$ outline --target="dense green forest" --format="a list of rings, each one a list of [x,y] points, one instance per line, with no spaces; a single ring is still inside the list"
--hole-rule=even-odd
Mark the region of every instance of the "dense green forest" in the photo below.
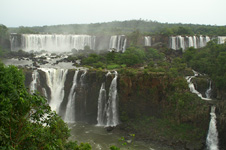
[[[141,33],[145,35],[197,35],[201,34],[202,35],[208,35],[215,36],[226,35],[226,26],[213,26],[209,25],[187,24],[180,24],[161,23],[156,21],[146,20],[129,20],[127,21],[117,21],[102,23],[82,24],[60,25],[46,26],[38,27],[40,26],[30,27],[24,27],[22,26],[18,28],[10,28],[10,33],[54,33],[69,34],[67,33],[74,34],[91,34],[97,35],[101,34],[102,35],[125,34],[129,34],[137,30]]]

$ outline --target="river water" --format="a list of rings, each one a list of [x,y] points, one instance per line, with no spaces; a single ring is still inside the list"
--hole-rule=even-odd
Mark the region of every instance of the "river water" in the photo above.
[[[114,132],[109,132],[103,127],[88,124],[84,123],[69,123],[68,125],[71,130],[71,134],[72,136],[68,139],[73,141],[75,140],[79,143],[88,143],[92,146],[92,150],[109,150],[112,145],[119,147],[120,147],[120,150],[126,150],[130,149],[135,150],[173,150],[173,149],[159,145],[151,143],[147,143],[136,141],[131,140],[132,138],[128,140],[126,140],[120,141],[120,140],[123,136],[123,134],[119,131]],[[123,143],[128,143],[124,146]]]

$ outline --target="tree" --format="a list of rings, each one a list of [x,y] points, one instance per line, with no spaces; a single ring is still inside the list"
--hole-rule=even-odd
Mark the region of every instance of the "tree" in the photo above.
[[[69,130],[67,126],[63,121],[56,113],[51,111],[50,107],[49,107],[45,98],[37,94],[29,94],[27,90],[24,85],[24,77],[21,70],[13,66],[6,67],[0,62],[0,122],[1,120],[0,129],[0,149],[41,149],[76,149],[76,150],[80,149],[78,145],[74,142],[67,143],[67,140],[70,135]]]

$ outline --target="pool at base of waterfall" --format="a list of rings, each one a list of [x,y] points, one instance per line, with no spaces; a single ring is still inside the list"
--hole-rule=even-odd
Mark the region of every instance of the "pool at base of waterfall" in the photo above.
[[[111,145],[112,146],[116,146],[120,148],[120,150],[126,150],[130,149],[135,150],[173,150],[172,148],[166,147],[152,143],[146,143],[139,141],[134,141],[132,137],[127,139],[120,131],[115,131],[114,133],[110,132],[109,132],[103,127],[88,124],[79,122],[80,123],[68,123],[68,125],[71,130],[71,137],[68,139],[74,141],[74,140],[78,142],[78,144],[83,143],[88,143],[92,146],[92,150],[110,150]],[[125,138],[125,140],[119,140],[123,138]]]

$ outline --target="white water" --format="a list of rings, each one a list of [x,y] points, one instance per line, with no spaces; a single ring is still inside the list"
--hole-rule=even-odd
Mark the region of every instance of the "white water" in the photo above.
[[[97,126],[103,126],[105,125],[106,113],[106,101],[107,97],[105,87],[105,83],[102,83],[99,94],[98,101],[98,105],[97,120]]]
[[[179,35],[177,36],[171,36],[169,40],[170,42],[170,48],[176,50],[182,49],[184,51],[185,49],[190,47],[199,48],[206,46],[207,42],[211,41],[209,40],[211,39],[207,36],[189,36],[183,37]]]
[[[37,89],[37,82],[39,81],[37,81],[39,77],[39,74],[37,70],[34,70],[32,73],[32,82],[30,84],[30,93],[34,93]]]
[[[215,110],[215,106],[212,106],[211,109],[211,114],[210,112],[211,118],[209,125],[209,129],[206,141],[207,146],[207,150],[218,150],[218,134],[216,124],[216,117]]]
[[[79,70],[76,70],[73,78],[73,83],[71,88],[70,91],[68,98],[68,101],[65,114],[64,119],[65,122],[75,122],[75,98],[76,92],[74,91],[76,86],[77,86],[77,78]]]
[[[226,41],[226,36],[219,36],[217,37],[218,41],[218,44],[224,44]]]
[[[107,126],[115,126],[119,124],[118,114],[118,110],[117,93],[117,79],[118,75],[116,71],[114,72],[115,76],[111,83],[109,91],[109,98],[107,104]]]
[[[209,98],[204,98],[201,93],[200,93],[196,90],[194,84],[190,81],[197,76],[198,76],[198,73],[197,72],[193,70],[194,76],[187,76],[186,79],[191,92],[195,94],[201,98],[203,100],[212,100]]]
[[[49,87],[51,91],[51,96],[49,104],[52,110],[56,111],[58,114],[59,108],[59,107],[64,97],[64,85],[66,78],[66,77],[68,70],[66,69],[62,69],[44,68],[40,68],[41,70],[45,72],[46,76],[47,84]]]
[[[83,50],[85,46],[89,46],[91,49],[95,49],[95,36],[85,35],[74,35],[68,34],[70,35],[56,34],[22,34],[22,46],[24,51],[32,51],[30,50],[38,51],[45,50],[49,52],[68,52],[72,50],[73,49],[79,50]]]
[[[146,36],[144,37],[145,43],[144,45],[147,46],[151,46],[151,37],[150,36]]]
[[[112,49],[114,49],[118,52],[124,52],[126,49],[126,44],[127,40],[125,36],[126,35],[113,35],[115,36],[111,36],[109,46],[110,51]]]
[[[216,121],[215,106],[211,106],[211,110],[210,114],[211,118],[209,125],[209,128],[207,138],[206,140],[207,150],[218,150],[218,134],[217,130]],[[194,71],[192,72],[194,72],[194,76],[190,76],[186,77],[187,82],[189,83],[189,87],[191,92],[196,94],[203,100],[213,100],[210,98],[211,94],[211,90],[213,89],[211,87],[212,85],[210,81],[209,87],[206,91],[205,93],[206,97],[205,99],[195,88],[194,85],[191,81],[191,79],[199,75],[198,74],[198,73]]]

